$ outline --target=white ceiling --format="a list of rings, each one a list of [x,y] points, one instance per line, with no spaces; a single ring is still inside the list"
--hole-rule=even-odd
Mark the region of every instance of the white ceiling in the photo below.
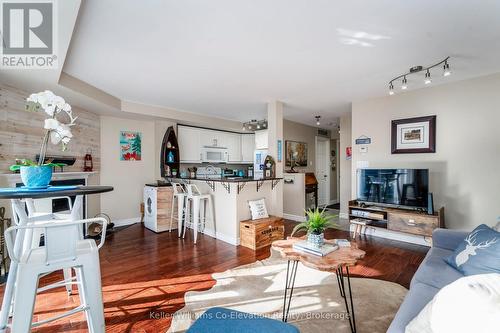
[[[438,1],[364,0],[353,1],[309,0],[178,0],[160,1],[114,0],[85,0],[82,5],[64,71],[71,75],[124,100],[167,107],[242,121],[265,117],[267,101],[278,100],[285,102],[285,118],[313,125],[315,114],[322,115],[323,123],[335,122],[339,115],[349,110],[351,102],[386,95],[388,81],[415,65],[429,65],[450,55],[453,76],[445,78],[435,76],[433,85],[492,73],[500,71],[500,1],[442,0]],[[409,79],[410,89],[422,88],[420,76],[417,81]]]

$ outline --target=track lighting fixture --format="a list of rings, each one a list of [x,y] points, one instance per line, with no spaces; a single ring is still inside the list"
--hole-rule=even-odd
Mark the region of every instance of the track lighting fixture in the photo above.
[[[316,125],[319,126],[320,126],[320,120],[321,116],[315,116],[316,121]]]
[[[424,85],[425,84],[430,84],[432,82],[430,72],[428,69],[425,75]]]
[[[389,81],[389,95],[395,95],[394,86],[394,82],[402,78],[401,85],[401,90],[408,90],[408,83],[407,76],[415,74],[420,72],[425,71],[425,75],[424,84],[428,85],[432,83],[431,72],[432,69],[441,65],[443,65],[443,76],[447,76],[451,75],[450,67],[448,61],[450,57],[446,57],[445,59],[433,65],[427,67],[419,66],[415,66],[410,68],[409,72],[400,75],[396,77]]]
[[[247,131],[246,130],[250,131],[254,131],[259,130],[266,129],[268,125],[267,122],[267,120],[259,120],[253,119],[253,120],[243,123],[243,131]]]

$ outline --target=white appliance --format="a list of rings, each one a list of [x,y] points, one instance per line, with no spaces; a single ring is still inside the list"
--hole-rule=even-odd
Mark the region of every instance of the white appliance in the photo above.
[[[255,150],[254,153],[254,179],[259,179],[264,178],[264,174],[265,168],[264,163],[266,158],[268,154],[268,150]]]
[[[201,149],[202,158],[202,162],[205,163],[227,163],[228,161],[229,156],[228,152],[228,148],[223,147],[205,146]]]
[[[158,194],[157,191],[157,187],[145,186],[143,191],[144,209],[144,226],[149,229],[153,231],[158,232],[157,227],[157,198]]]

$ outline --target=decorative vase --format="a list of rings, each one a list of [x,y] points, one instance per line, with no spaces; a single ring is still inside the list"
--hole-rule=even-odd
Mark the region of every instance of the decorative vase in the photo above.
[[[307,237],[307,241],[310,245],[318,248],[322,246],[324,243],[324,233],[317,234],[313,233],[308,233]]]
[[[21,166],[20,173],[22,181],[26,187],[35,189],[47,188],[51,180],[52,176],[52,166]]]

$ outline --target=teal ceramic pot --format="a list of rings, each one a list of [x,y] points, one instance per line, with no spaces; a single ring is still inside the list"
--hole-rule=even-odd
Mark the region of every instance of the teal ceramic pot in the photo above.
[[[319,248],[324,245],[324,233],[319,234],[309,233],[308,233],[307,237],[307,241],[310,245],[314,247]]]
[[[31,188],[44,188],[48,187],[52,177],[52,167],[48,166],[22,166],[20,169],[20,173],[22,181],[26,187]]]

